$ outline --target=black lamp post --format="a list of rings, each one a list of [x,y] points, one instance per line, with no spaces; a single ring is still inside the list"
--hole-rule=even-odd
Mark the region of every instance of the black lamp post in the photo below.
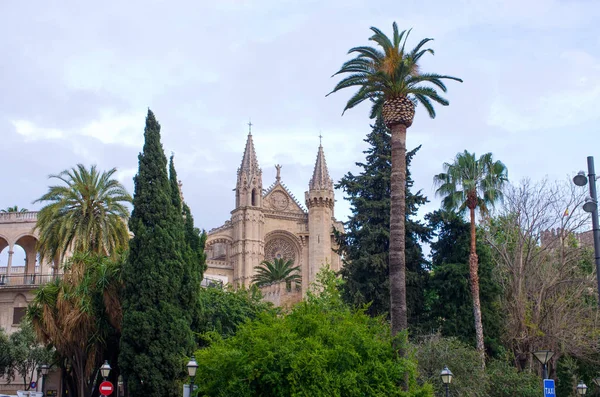
[[[587,387],[583,381],[584,380],[580,380],[579,384],[578,384],[576,389],[578,395],[585,395],[587,392]]]
[[[449,370],[447,366],[445,366],[443,370],[442,370],[440,374],[442,381],[445,386],[446,397],[449,397],[449,384],[451,383],[453,376],[452,372]]]
[[[101,374],[105,381],[108,377],[110,373],[111,369],[111,368],[107,360],[106,359],[104,363],[100,368],[100,370]]]
[[[192,395],[194,388],[193,389],[194,384],[194,380],[198,366],[198,365],[193,355],[187,364],[187,366],[188,374],[190,378],[190,396]]]
[[[533,353],[536,358],[543,366],[543,379],[548,379],[548,375],[547,364],[550,360],[554,353],[552,351],[548,350],[541,350]]]
[[[585,172],[581,171],[572,179],[576,186],[585,186],[589,182],[589,189],[590,197],[587,197],[583,206],[584,211],[591,213],[592,218],[594,250],[595,256],[595,262],[597,273],[597,280],[599,299],[598,303],[600,306],[600,229],[598,215],[598,200],[596,186],[596,178],[594,167],[594,158],[591,156],[587,157],[588,171],[588,176],[586,177]]]
[[[45,394],[45,383],[46,374],[47,376],[49,370],[49,366],[47,364],[43,364],[40,366],[40,370],[42,375],[42,393]]]

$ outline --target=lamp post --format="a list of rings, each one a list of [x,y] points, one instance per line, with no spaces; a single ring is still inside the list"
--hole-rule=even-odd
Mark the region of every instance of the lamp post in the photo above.
[[[45,394],[45,382],[46,374],[47,376],[49,370],[49,366],[47,364],[43,364],[40,366],[40,370],[42,375],[42,393]]]
[[[585,395],[587,392],[587,387],[583,381],[584,380],[580,380],[579,384],[578,384],[576,389],[578,395]]]
[[[104,363],[100,368],[100,370],[101,374],[105,381],[108,377],[111,370],[111,368],[107,360],[106,359]]]
[[[596,179],[593,156],[587,156],[588,172],[588,176],[586,177],[585,172],[581,171],[572,179],[576,186],[584,186],[587,184],[589,178],[589,189],[590,197],[587,197],[583,206],[584,211],[591,213],[592,219],[595,260],[597,275],[598,292],[599,296],[598,304],[600,305],[600,229],[598,215],[598,200],[596,186]]]
[[[194,356],[193,355],[187,364],[187,366],[188,374],[190,378],[190,393],[189,395],[191,396],[193,392],[194,380],[198,366]]]
[[[548,375],[547,364],[553,355],[554,354],[552,351],[548,350],[540,350],[533,353],[536,358],[543,366],[543,379],[548,379]]]
[[[449,370],[447,366],[445,366],[443,370],[442,370],[440,374],[442,381],[445,386],[446,397],[449,397],[449,384],[451,383],[453,376],[452,372]]]

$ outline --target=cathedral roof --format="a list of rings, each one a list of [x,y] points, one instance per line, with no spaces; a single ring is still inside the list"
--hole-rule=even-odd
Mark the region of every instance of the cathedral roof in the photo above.
[[[309,183],[309,190],[333,190],[333,180],[330,178],[324,154],[322,145],[320,145],[318,151],[314,170],[313,175]]]
[[[252,135],[250,132],[248,136],[244,153],[239,172],[244,172],[251,175],[259,171],[260,171],[253,142]]]

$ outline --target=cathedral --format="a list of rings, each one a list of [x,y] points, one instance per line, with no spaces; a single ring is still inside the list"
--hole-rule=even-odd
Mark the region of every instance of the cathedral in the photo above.
[[[312,177],[308,182],[308,189],[305,193],[305,207],[298,201],[281,180],[280,170],[282,166],[276,165],[277,174],[275,180],[267,189],[263,189],[262,171],[259,166],[251,132],[248,136],[240,168],[237,172],[237,182],[235,190],[235,207],[231,212],[231,219],[226,221],[223,225],[209,231],[206,244],[207,262],[206,278],[219,280],[237,287],[250,285],[257,266],[265,260],[270,261],[276,258],[291,259],[296,267],[300,265],[303,297],[321,267],[328,263],[333,270],[339,270],[341,263],[339,255],[334,252],[335,245],[333,229],[343,231],[343,224],[334,218],[334,193],[333,182],[329,175],[322,145],[319,145]]]

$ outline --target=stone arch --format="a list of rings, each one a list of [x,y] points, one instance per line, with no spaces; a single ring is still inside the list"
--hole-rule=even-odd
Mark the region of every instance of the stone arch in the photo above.
[[[21,247],[25,252],[25,273],[32,274],[36,272],[36,266],[40,266],[37,262],[37,250],[36,248],[38,240],[36,237],[31,234],[27,233],[28,234],[23,234],[16,239],[14,245]]]
[[[229,237],[221,236],[217,236],[207,241],[205,245],[205,251],[207,255],[207,259],[218,260],[226,260],[229,255],[229,251],[233,240]]]
[[[264,260],[271,260],[277,258],[290,259],[294,259],[294,266],[300,266],[302,263],[302,252],[300,239],[294,234],[284,230],[276,230],[265,234],[264,255]]]

